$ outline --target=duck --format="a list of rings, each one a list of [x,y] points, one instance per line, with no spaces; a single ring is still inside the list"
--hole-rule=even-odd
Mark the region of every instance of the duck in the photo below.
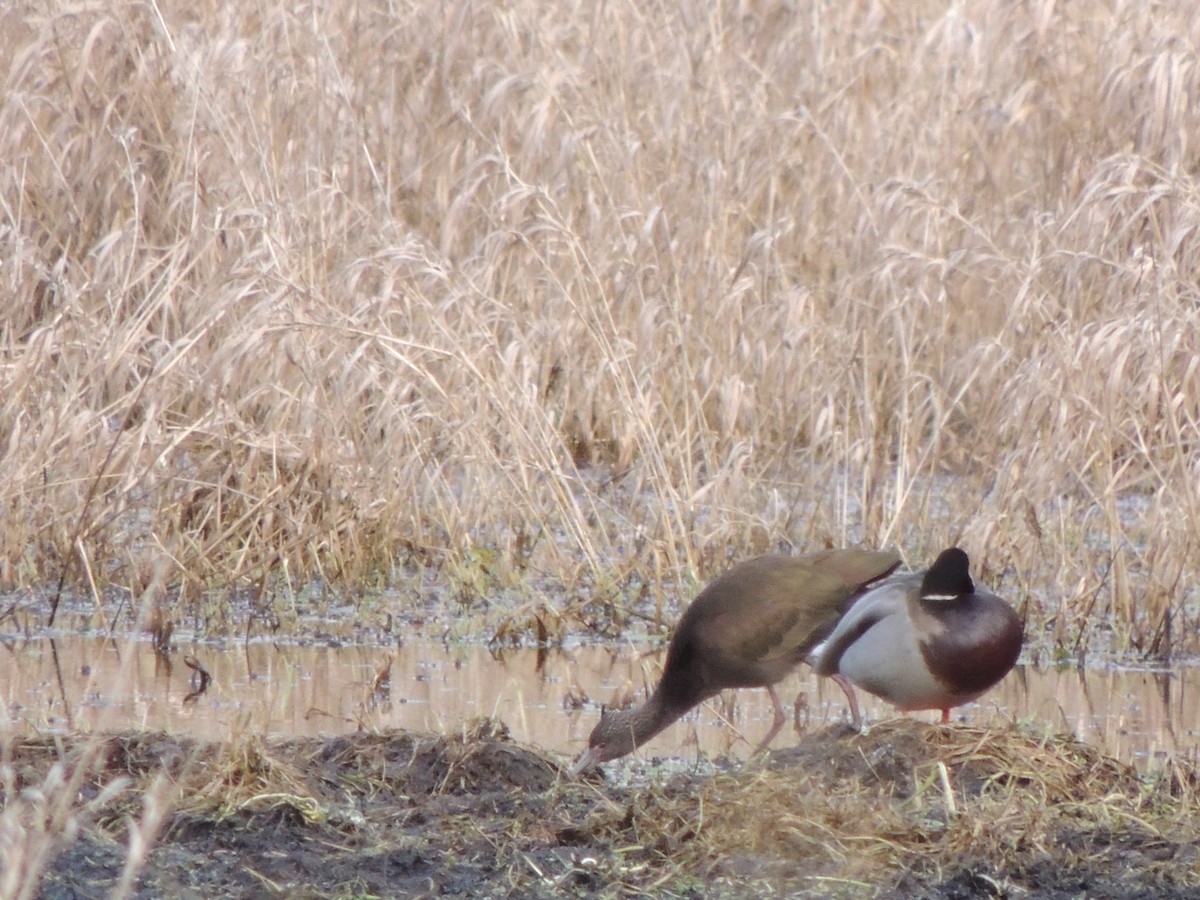
[[[734,565],[707,585],[684,611],[674,631],[660,680],[646,701],[638,707],[615,711],[604,710],[589,737],[589,745],[568,772],[573,777],[597,765],[631,753],[700,703],[727,689],[763,687],[767,690],[775,710],[773,724],[756,749],[766,749],[787,719],[774,686],[809,657],[817,646],[832,633],[840,617],[870,586],[891,574],[902,561],[896,552],[855,549],[832,549],[798,556],[761,555]],[[853,689],[839,674],[833,677],[853,703]]]
[[[863,593],[840,619],[824,643],[814,651],[813,667],[818,676],[841,676],[855,686],[894,705],[901,711],[940,710],[943,724],[950,722],[950,709],[974,701],[1002,680],[1018,661],[1024,638],[1022,621],[1013,608],[1000,597],[975,585],[969,574],[970,557],[959,547],[945,549],[927,570],[894,576]],[[854,709],[855,726],[862,721]]]

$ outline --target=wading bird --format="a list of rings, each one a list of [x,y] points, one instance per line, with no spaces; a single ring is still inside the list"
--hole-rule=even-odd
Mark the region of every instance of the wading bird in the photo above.
[[[632,752],[696,705],[728,688],[766,687],[775,709],[774,724],[758,746],[762,750],[776,736],[786,718],[774,685],[792,671],[833,630],[840,616],[873,584],[891,573],[900,564],[899,555],[890,551],[832,550],[795,557],[763,556],[737,564],[706,586],[683,613],[670,643],[661,679],[644,705],[625,710],[603,712],[589,739],[589,747],[570,769],[571,775]],[[852,688],[837,677],[856,711]]]

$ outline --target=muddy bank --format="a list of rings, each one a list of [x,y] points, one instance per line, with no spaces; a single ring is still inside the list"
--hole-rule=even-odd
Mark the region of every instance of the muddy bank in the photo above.
[[[893,720],[857,736],[837,727],[812,733],[758,761],[730,767],[707,765],[668,775],[638,764],[622,786],[600,772],[574,783],[562,778],[558,760],[509,739],[503,724],[481,719],[450,738],[399,732],[320,739],[207,743],[155,733],[123,733],[92,738],[13,738],[3,746],[5,889],[37,883],[33,897],[96,897],[127,889],[130,896],[451,896],[750,896],[783,890],[802,895],[954,898],[979,896],[1200,897],[1200,789],[1193,769],[1173,765],[1151,780],[1071,739]]]

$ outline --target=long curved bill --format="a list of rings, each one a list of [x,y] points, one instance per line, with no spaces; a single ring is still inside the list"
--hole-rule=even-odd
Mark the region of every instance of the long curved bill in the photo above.
[[[599,752],[594,748],[589,748],[578,758],[568,771],[568,776],[573,778],[591,769],[599,763]]]

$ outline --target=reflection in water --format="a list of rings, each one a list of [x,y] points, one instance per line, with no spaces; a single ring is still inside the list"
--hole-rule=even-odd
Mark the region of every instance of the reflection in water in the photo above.
[[[662,651],[640,654],[633,646],[579,647],[569,650],[510,650],[496,655],[479,646],[450,646],[414,639],[400,648],[307,648],[256,643],[221,649],[199,644],[184,645],[166,661],[147,641],[111,641],[67,635],[54,639],[10,640],[0,643],[0,734],[78,730],[160,729],[214,740],[247,733],[280,736],[310,736],[395,727],[444,733],[477,716],[497,716],[509,726],[514,738],[574,757],[583,747],[601,702],[618,702],[655,682]],[[955,710],[955,720],[1017,719],[1054,732],[1070,732],[1112,754],[1146,769],[1168,756],[1200,757],[1200,667],[1180,668],[1168,673],[1122,669],[1057,671],[1020,667],[978,703]],[[773,714],[765,690],[729,692],[698,708],[642,748],[642,755],[732,754],[745,757],[768,727]],[[800,693],[803,716],[812,728],[840,720],[846,715],[841,691],[803,668],[780,686],[785,702]],[[868,722],[894,715],[890,707],[860,693]],[[169,663],[188,658],[212,680],[200,692],[195,669]],[[775,739],[775,747],[788,746],[788,730]]]

